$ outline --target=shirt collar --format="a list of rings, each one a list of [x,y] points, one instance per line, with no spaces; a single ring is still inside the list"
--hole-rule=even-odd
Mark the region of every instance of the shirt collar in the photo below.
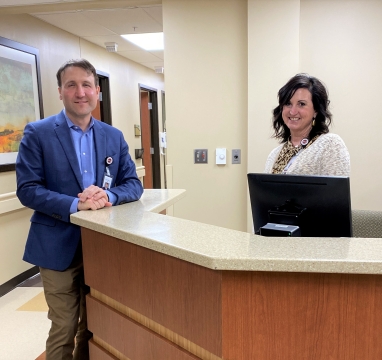
[[[66,114],[66,110],[64,108],[64,115],[69,128],[79,128],[79,126],[75,125],[68,117]],[[90,125],[89,126],[85,132],[93,128],[94,124],[94,119],[91,115]]]

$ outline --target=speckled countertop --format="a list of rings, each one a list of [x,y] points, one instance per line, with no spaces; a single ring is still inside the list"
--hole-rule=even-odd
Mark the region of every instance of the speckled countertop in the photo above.
[[[225,270],[302,272],[382,274],[382,239],[340,238],[277,238],[263,237],[247,233],[164,215],[156,214],[178,201],[186,195],[184,190],[170,189],[172,190],[146,190],[139,201],[110,208],[94,211],[79,212],[71,215],[72,223],[178,258],[212,269]]]

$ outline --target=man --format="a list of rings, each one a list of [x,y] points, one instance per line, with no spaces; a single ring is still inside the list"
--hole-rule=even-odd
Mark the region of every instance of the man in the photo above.
[[[135,166],[128,152],[128,146],[119,130],[93,119],[91,113],[96,106],[99,92],[98,79],[94,67],[85,59],[67,61],[57,72],[58,89],[60,98],[63,102],[64,110],[60,113],[40,121],[29,123],[25,128],[16,163],[17,187],[17,195],[22,204],[34,210],[23,259],[40,267],[46,300],[49,307],[48,317],[52,322],[46,345],[46,360],[85,360],[89,358],[88,343],[91,333],[87,330],[85,296],[89,289],[84,283],[81,244],[80,227],[70,223],[70,214],[77,211],[92,210],[138,200],[143,192],[142,184],[137,176]]]

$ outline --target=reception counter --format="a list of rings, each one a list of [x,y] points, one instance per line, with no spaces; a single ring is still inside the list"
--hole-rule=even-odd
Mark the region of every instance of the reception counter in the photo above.
[[[89,328],[94,334],[90,344],[91,360],[120,359],[140,360],[225,359],[235,360],[362,359],[382,359],[382,239],[340,238],[267,238],[247,233],[158,214],[185,196],[185,190],[169,190],[146,190],[140,201],[93,212],[79,212],[71,216],[71,222],[82,226],[85,280],[92,290],[87,298]]]

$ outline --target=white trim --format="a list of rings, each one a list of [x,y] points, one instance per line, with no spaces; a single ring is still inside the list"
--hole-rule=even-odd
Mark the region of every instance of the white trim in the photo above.
[[[20,202],[16,195],[16,192],[12,192],[10,193],[1,194],[0,197],[0,214],[2,214],[16,210],[24,208],[24,207]]]

